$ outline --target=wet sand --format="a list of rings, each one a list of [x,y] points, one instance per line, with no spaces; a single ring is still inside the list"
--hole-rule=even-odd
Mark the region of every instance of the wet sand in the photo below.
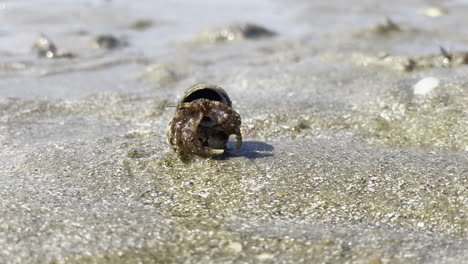
[[[384,6],[372,1],[311,3],[307,1],[247,1],[181,0],[168,3],[113,1],[65,1],[39,0],[29,3],[10,0],[0,4],[0,158],[0,263],[467,263],[468,199],[468,58],[467,4],[462,1],[434,2],[440,6],[431,11],[426,1],[396,1]],[[243,149],[234,153],[235,141],[228,143],[228,154],[216,159],[198,159],[183,164],[166,143],[166,128],[174,113],[173,106],[188,87],[199,82],[215,83],[226,89],[242,119]],[[54,58],[38,57],[38,48],[32,48],[42,36],[55,43]],[[257,31],[238,31],[246,23],[256,24],[275,34],[261,34]],[[415,89],[415,84],[425,77],[436,77],[438,85]]]

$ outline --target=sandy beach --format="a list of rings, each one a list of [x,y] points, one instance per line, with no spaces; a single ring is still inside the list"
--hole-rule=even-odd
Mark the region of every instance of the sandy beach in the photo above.
[[[246,1],[185,0],[165,1],[36,0],[31,1],[1,0],[0,5],[0,227],[0,263],[408,263],[468,263],[468,21],[468,3],[460,0],[432,1],[394,1],[390,4],[370,0],[348,1],[266,0]],[[235,140],[232,136],[225,155],[215,158],[197,158],[183,163],[167,143],[166,130],[174,114],[174,107],[186,89],[197,83],[213,83],[226,89],[233,106],[242,119],[243,148],[234,152]]]

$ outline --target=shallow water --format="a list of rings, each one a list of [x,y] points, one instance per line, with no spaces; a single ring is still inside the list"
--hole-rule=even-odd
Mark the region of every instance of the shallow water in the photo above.
[[[466,5],[463,1],[393,1],[391,6],[363,0],[350,5],[340,0],[323,2],[266,0],[250,1],[179,0],[168,3],[149,1],[13,1],[0,1],[0,184],[0,262],[5,263],[409,263],[467,263],[468,155],[468,65],[440,63],[439,44],[450,52],[468,52]],[[187,164],[180,161],[166,143],[166,129],[175,109],[162,106],[174,105],[187,87],[198,82],[215,83],[225,88],[242,118],[243,148],[217,159],[197,159]],[[213,43],[209,37],[231,22],[247,22],[259,24],[277,33],[274,37]],[[60,51],[74,53],[76,58],[40,59],[31,48],[41,33],[51,39]],[[441,80],[439,86],[426,95],[413,95],[413,84],[429,75]],[[94,39],[101,34],[110,34],[125,43],[115,49],[97,48]],[[419,11],[432,4],[441,6],[449,12],[438,19],[425,16]],[[422,56],[433,63],[426,67],[403,67],[408,60],[417,60]],[[384,16],[398,24],[399,30],[381,29]]]

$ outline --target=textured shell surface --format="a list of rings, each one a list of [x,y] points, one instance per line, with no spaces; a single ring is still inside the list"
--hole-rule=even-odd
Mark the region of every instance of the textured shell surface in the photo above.
[[[168,133],[168,142],[183,161],[189,160],[191,156],[196,155],[206,157],[213,157],[223,154],[230,135],[235,133],[237,141],[236,150],[240,149],[242,142],[242,136],[240,132],[241,119],[238,113],[232,109],[232,103],[226,91],[217,85],[209,84],[196,84],[188,89],[179,102],[174,116],[169,124]]]
[[[214,101],[218,101],[232,108],[232,103],[227,93],[224,89],[219,86],[213,84],[209,84],[199,83],[201,84],[196,84],[192,86],[187,90],[182,98],[178,104],[178,108],[180,108],[182,104],[186,103],[191,102],[198,99],[208,99]]]

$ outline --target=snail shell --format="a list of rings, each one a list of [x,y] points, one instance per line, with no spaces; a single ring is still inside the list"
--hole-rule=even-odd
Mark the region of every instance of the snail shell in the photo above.
[[[201,84],[196,84],[191,87],[187,90],[182,98],[176,107],[180,108],[182,104],[191,102],[197,99],[202,99],[200,98],[208,99],[214,101],[218,101],[232,108],[232,103],[228,95],[224,89],[219,86],[211,84],[207,84],[199,83]]]
[[[237,140],[236,150],[240,149],[242,142],[242,136],[240,132],[241,119],[238,113],[232,109],[232,103],[228,95],[225,90],[218,86],[210,84],[196,84],[188,89],[179,102],[173,120],[169,123],[168,136],[169,143],[182,160],[188,160],[192,154],[205,157],[213,157],[223,154],[230,135],[235,133]]]

